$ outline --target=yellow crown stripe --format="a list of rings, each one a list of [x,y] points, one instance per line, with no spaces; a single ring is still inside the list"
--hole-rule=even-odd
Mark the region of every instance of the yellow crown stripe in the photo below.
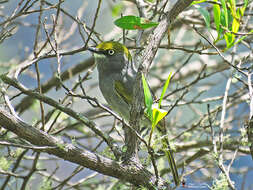
[[[124,52],[124,53],[129,60],[131,60],[131,55],[129,51],[125,46],[120,43],[112,41],[107,41],[109,42],[103,42],[96,46],[98,47],[95,47],[101,50],[107,50],[111,49],[115,51],[116,52]]]

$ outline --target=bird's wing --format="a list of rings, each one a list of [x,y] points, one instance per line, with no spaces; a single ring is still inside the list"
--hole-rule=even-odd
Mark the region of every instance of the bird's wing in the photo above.
[[[118,95],[129,105],[131,105],[132,101],[132,97],[131,93],[128,92],[127,89],[122,82],[116,80],[114,84],[115,89]]]

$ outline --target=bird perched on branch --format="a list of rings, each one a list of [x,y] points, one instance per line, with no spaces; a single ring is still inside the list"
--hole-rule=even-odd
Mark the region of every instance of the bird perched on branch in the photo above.
[[[137,74],[137,70],[136,66],[132,60],[131,54],[127,48],[123,44],[113,41],[107,41],[99,44],[95,47],[89,47],[88,50],[94,53],[95,61],[97,65],[98,72],[99,76],[99,86],[102,93],[105,99],[110,106],[112,110],[118,113],[121,117],[127,121],[131,120],[130,119],[130,110],[133,100],[133,91],[135,80]],[[169,142],[167,138],[163,138],[163,144],[166,144],[168,150],[167,155],[176,186],[179,184],[179,179],[175,162],[172,151],[169,145]],[[166,129],[162,129],[160,125],[159,130],[162,134],[166,133]],[[148,122],[151,128],[151,121],[146,117],[145,126]]]

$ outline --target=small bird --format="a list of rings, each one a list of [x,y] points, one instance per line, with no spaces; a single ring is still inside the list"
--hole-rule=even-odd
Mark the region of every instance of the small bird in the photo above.
[[[94,53],[95,61],[98,70],[99,78],[99,87],[105,99],[110,106],[112,110],[116,112],[123,118],[127,121],[131,120],[130,119],[130,107],[132,102],[133,92],[133,88],[135,80],[135,77],[137,73],[137,69],[132,61],[131,55],[128,49],[123,45],[117,42],[111,41],[107,42],[103,42],[95,47],[90,47],[87,49]]]
[[[94,53],[95,61],[98,70],[99,78],[99,87],[105,99],[113,111],[117,112],[124,120],[129,121],[130,119],[130,110],[133,100],[133,89],[135,81],[135,78],[137,74],[137,70],[136,66],[132,60],[131,54],[127,48],[123,44],[113,41],[107,41],[99,44],[95,47],[89,47],[88,50]],[[167,144],[169,161],[174,180],[177,186],[179,183],[179,179],[175,162],[172,151],[169,145],[167,138],[166,138],[165,143]],[[145,123],[150,123],[151,128],[151,120]],[[163,129],[159,131],[164,131]]]

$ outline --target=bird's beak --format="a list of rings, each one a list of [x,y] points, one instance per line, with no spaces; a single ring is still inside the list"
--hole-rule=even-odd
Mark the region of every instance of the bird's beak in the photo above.
[[[94,53],[98,53],[98,54],[102,52],[100,51],[98,51],[100,50],[95,47],[88,47],[88,50]]]

